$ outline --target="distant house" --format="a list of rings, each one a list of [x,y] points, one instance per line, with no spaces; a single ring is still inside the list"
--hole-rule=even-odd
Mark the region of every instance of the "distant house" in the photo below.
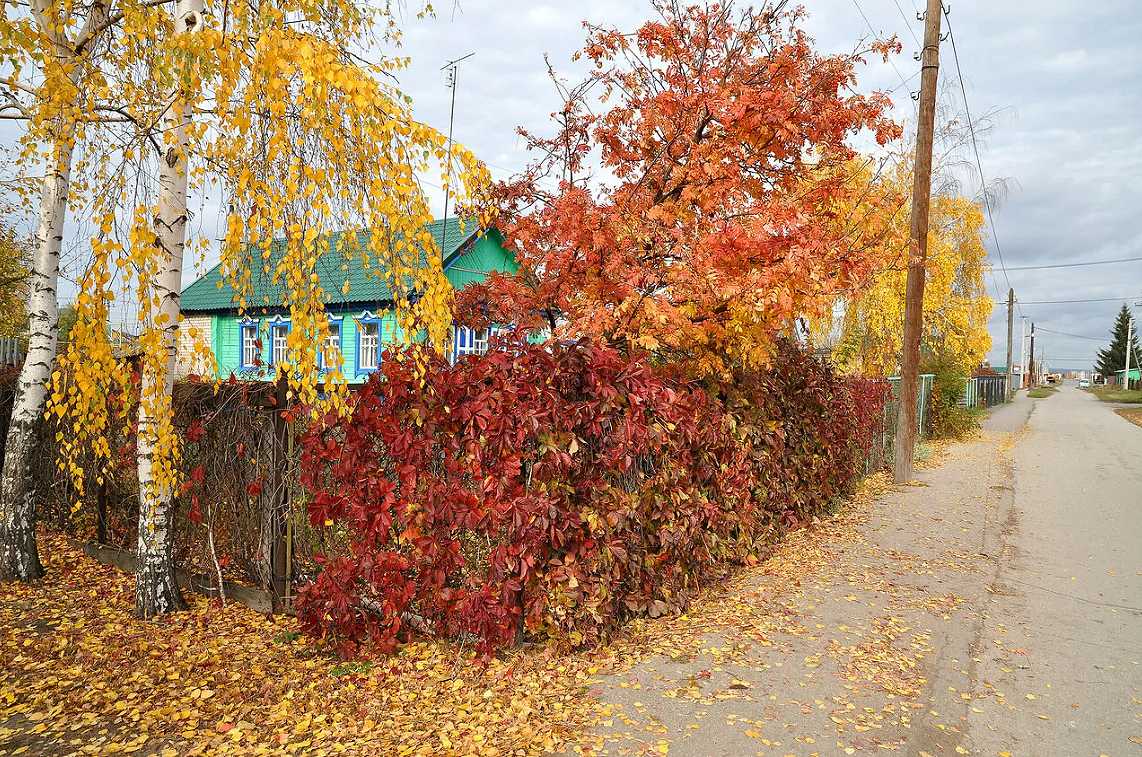
[[[1135,387],[1142,378],[1142,372],[1137,368],[1131,368],[1129,375],[1129,382],[1127,382],[1125,375],[1126,373],[1125,368],[1115,372],[1115,381],[1119,386],[1130,387]]]
[[[270,262],[270,273],[253,271],[244,315],[239,315],[234,287],[224,280],[218,265],[182,291],[178,374],[201,373],[204,367],[193,363],[191,328],[201,335],[206,333],[221,376],[255,378],[285,358],[290,321],[288,308],[282,304],[285,282],[273,280],[277,260]],[[335,249],[318,261],[316,268],[322,288],[331,297],[325,305],[330,327],[329,347],[336,347],[341,357],[341,374],[351,383],[362,382],[377,370],[384,345],[396,341],[401,335],[393,311],[393,296],[383,276],[375,275],[357,260],[349,261]],[[513,272],[518,268],[511,254],[503,246],[503,239],[497,230],[480,230],[472,223],[461,229],[457,220],[450,218],[441,252],[444,274],[455,290],[484,279],[490,271]],[[487,331],[453,326],[453,356],[487,351]],[[436,220],[428,229],[438,244],[445,229],[444,221]],[[341,294],[347,280],[349,284],[347,293]]]

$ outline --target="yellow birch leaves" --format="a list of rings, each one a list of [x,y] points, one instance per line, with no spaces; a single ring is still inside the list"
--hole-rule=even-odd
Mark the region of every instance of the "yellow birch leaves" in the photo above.
[[[109,334],[110,312],[117,288],[139,304],[151,298],[160,255],[153,233],[155,164],[168,148],[160,129],[165,93],[177,86],[193,115],[189,147],[191,192],[219,197],[228,211],[221,251],[223,270],[234,286],[238,310],[284,310],[290,321],[286,360],[277,365],[301,403],[345,411],[344,379],[338,372],[320,373],[321,354],[329,329],[325,304],[352,294],[321,289],[318,266],[359,266],[380,272],[393,295],[393,308],[404,339],[423,333],[435,347],[447,345],[452,290],[444,276],[438,243],[426,230],[433,217],[420,178],[446,174],[453,203],[475,204],[491,182],[485,168],[470,152],[412,118],[409,100],[389,81],[406,63],[385,53],[372,38],[375,25],[387,41],[400,38],[389,12],[350,0],[289,0],[269,5],[208,1],[202,29],[173,37],[169,9],[129,2],[107,48],[95,90],[119,107],[122,137],[118,145],[81,156],[97,181],[83,187],[98,217],[92,259],[81,285],[75,341],[54,377],[50,413],[73,429],[64,440],[64,466],[80,481],[85,450],[94,450],[104,466],[110,458],[108,395],[127,389],[125,353],[116,354]],[[180,484],[178,436],[171,424],[169,397],[156,397],[156,422],[141,430],[156,449],[156,480],[170,493]],[[143,328],[130,354],[144,371],[157,371],[168,356],[158,321]],[[272,278],[281,294],[271,302],[252,302],[254,276]],[[205,332],[194,339],[195,363],[212,366]],[[209,245],[203,237],[187,239],[188,255]]]
[[[984,286],[984,275],[989,269],[984,243],[984,224],[980,206],[967,198],[943,196],[933,198],[928,241],[921,353],[946,358],[966,376],[978,366],[992,345],[987,325],[993,306]],[[851,294],[845,301],[833,355],[842,369],[864,375],[892,375],[898,371],[903,332],[903,317],[907,274],[908,220],[907,212],[897,216],[897,254],[868,285]],[[901,181],[901,193],[906,183]]]

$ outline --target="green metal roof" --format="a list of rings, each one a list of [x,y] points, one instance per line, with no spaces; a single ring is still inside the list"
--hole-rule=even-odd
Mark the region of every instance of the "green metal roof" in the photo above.
[[[366,269],[357,255],[350,259],[342,245],[348,233],[331,234],[330,252],[318,258],[315,268],[321,286],[328,297],[327,304],[374,303],[390,302],[393,298],[384,275],[374,276],[372,267]],[[259,251],[252,251],[251,291],[245,304],[248,310],[277,309],[285,305],[286,285],[281,277],[275,282],[274,275],[285,250],[284,240],[274,240],[268,261],[262,259]],[[184,289],[181,295],[181,309],[183,313],[229,311],[237,308],[236,291],[229,281],[224,280],[220,263]],[[462,231],[458,218],[447,219],[446,234],[442,251],[443,266],[447,266],[469,247],[479,235],[479,227],[473,223],[466,223]],[[439,246],[445,222],[437,219],[428,228]],[[421,265],[427,265],[427,253],[421,249]],[[347,279],[350,287],[347,295],[341,292]],[[361,241],[367,231],[354,232]]]

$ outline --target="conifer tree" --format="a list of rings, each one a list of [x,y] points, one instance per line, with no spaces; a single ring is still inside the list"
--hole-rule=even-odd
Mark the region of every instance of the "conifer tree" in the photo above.
[[[1132,316],[1127,305],[1123,304],[1117,316],[1111,332],[1112,338],[1108,347],[1098,352],[1097,371],[1105,377],[1115,376],[1117,371],[1122,371],[1126,364],[1126,347],[1130,320]],[[1136,322],[1130,340],[1132,351],[1130,363],[1132,367],[1137,366],[1140,354]]]

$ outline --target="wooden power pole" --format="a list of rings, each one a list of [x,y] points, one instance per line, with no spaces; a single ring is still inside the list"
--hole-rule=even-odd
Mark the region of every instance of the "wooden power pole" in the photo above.
[[[1033,321],[1031,324],[1030,339],[1030,379],[1029,388],[1034,388],[1036,384],[1035,344],[1035,325]]]
[[[894,482],[903,483],[911,479],[916,438],[919,373],[919,350],[923,320],[923,301],[930,198],[932,157],[942,5],[940,0],[927,0],[922,61],[921,83],[911,216],[911,233],[909,263],[907,277],[903,351],[894,464]]]
[[[1005,402],[1010,402],[1013,388],[1012,378],[1013,366],[1013,321],[1014,299],[1013,289],[1009,288],[1009,295],[1007,303],[1007,346],[1006,369],[1006,383]]]

